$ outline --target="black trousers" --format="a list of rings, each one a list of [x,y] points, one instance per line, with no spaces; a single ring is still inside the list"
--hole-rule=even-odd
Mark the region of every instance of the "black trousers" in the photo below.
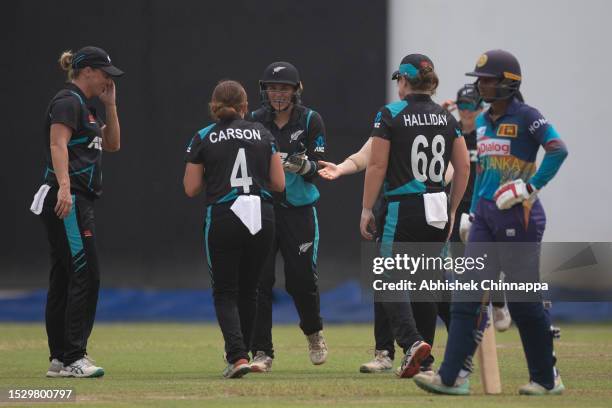
[[[251,348],[254,355],[258,351],[264,351],[267,355],[274,357],[272,338],[272,291],[275,281],[275,266],[276,256],[279,251],[283,255],[286,290],[292,297],[300,319],[300,327],[306,336],[322,330],[322,320],[320,314],[320,302],[316,269],[319,235],[317,214],[314,206],[291,208],[275,206],[276,222],[276,234],[259,285],[257,301],[257,312],[256,323]]]
[[[45,313],[50,359],[56,358],[67,365],[83,357],[86,353],[87,343],[93,328],[96,311],[100,281],[100,275],[95,240],[94,206],[92,199],[80,194],[73,195],[73,206],[69,216],[61,221],[53,211],[57,201],[57,189],[51,189],[47,194],[41,215],[46,230],[51,252],[51,267],[47,300]]]
[[[208,262],[211,274],[215,310],[225,343],[226,358],[229,363],[233,363],[240,359],[248,359],[248,347],[251,338],[257,305],[257,285],[274,237],[274,211],[271,204],[262,201],[262,228],[257,234],[252,235],[230,208],[232,203],[208,206],[205,227],[205,241],[207,249]]]
[[[437,293],[432,295],[430,301],[400,302],[374,302],[374,331],[377,350],[387,350],[393,360],[395,352],[394,341],[406,352],[415,341],[422,340],[433,346],[437,319],[439,315],[448,329],[450,322],[450,293],[447,297]],[[379,241],[407,242],[440,243],[439,246],[427,246],[423,251],[425,255],[434,256],[439,256],[442,251],[449,229],[448,225],[442,230],[426,224],[423,200],[422,196],[407,196],[398,201],[387,202],[383,212],[378,216],[377,229],[380,235]],[[424,367],[433,363],[433,355],[423,362]]]

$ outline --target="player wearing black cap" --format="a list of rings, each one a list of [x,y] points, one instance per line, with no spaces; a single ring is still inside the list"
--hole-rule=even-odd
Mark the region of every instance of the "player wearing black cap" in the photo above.
[[[505,50],[490,50],[481,55],[474,70],[465,75],[476,77],[480,96],[492,106],[476,118],[478,163],[469,220],[462,228],[469,234],[464,256],[474,258],[483,255],[483,242],[503,243],[485,248],[489,260],[481,271],[467,271],[457,279],[464,281],[496,280],[502,270],[508,280],[515,282],[539,281],[539,246],[546,226],[546,216],[537,194],[557,173],[568,153],[557,131],[537,109],[525,104],[519,90],[522,79],[521,67],[516,57]],[[452,321],[443,362],[437,375],[416,376],[415,381],[419,387],[434,393],[461,395],[469,394],[469,376],[471,369],[465,367],[465,362],[471,360],[482,337],[488,318],[489,290],[471,292],[469,299],[462,291],[454,291],[451,309]],[[520,333],[529,372],[529,383],[519,388],[519,394],[532,395],[561,394],[565,388],[556,366],[553,343],[555,332],[539,295],[535,292],[534,297],[508,298],[508,307]],[[545,151],[540,167],[536,167],[536,156],[541,145]],[[533,243],[521,246],[519,253],[512,250],[516,247],[509,243]]]
[[[120,149],[120,130],[116,106],[114,77],[120,76],[124,73],[113,65],[107,53],[100,48],[87,46],[74,53],[68,51],[63,53],[60,59],[61,68],[68,71],[68,83],[52,99],[47,109],[45,121],[45,151],[46,159],[43,182],[32,203],[31,210],[43,219],[51,249],[51,268],[45,317],[51,364],[47,373],[47,377],[98,377],[104,375],[103,368],[95,366],[87,354],[87,342],[93,327],[98,296],[100,277],[95,243],[94,202],[102,194],[102,175],[101,162],[102,150],[113,152]],[[96,96],[104,105],[106,113],[106,124],[101,120],[88,101]]]
[[[285,192],[275,195],[276,233],[273,247],[259,285],[257,316],[251,349],[254,357],[252,364],[253,371],[270,371],[274,354],[272,339],[272,290],[275,280],[275,259],[279,250],[283,256],[286,288],[293,299],[300,318],[300,327],[307,338],[311,362],[316,365],[324,363],[327,357],[327,348],[322,333],[322,320],[320,315],[319,292],[317,281],[317,257],[319,241],[319,229],[315,204],[319,197],[319,191],[312,181],[317,175],[318,166],[317,161],[324,158],[326,146],[325,128],[321,116],[313,110],[302,105],[300,99],[303,88],[297,69],[289,62],[275,62],[266,68],[260,81],[261,108],[251,113],[248,118],[264,125],[275,136],[283,161],[286,179]]]
[[[256,310],[257,284],[274,236],[274,213],[268,190],[283,191],[285,183],[281,160],[273,136],[261,124],[249,122],[243,119],[248,110],[246,93],[241,85],[234,81],[222,81],[215,87],[210,104],[211,115],[216,122],[197,132],[187,148],[184,187],[188,197],[196,197],[206,186],[206,206],[205,239],[207,258],[211,276],[216,315],[224,337],[227,366],[223,373],[225,378],[239,378],[250,371],[248,351]]]
[[[432,61],[426,55],[412,54],[403,58],[398,71],[391,76],[398,82],[398,92],[401,100],[384,106],[377,114],[373,125],[371,154],[366,173],[360,229],[363,238],[372,239],[376,231],[372,208],[384,182],[383,194],[386,200],[386,205],[381,242],[381,255],[391,257],[393,242],[437,242],[434,255],[439,255],[453,223],[454,217],[468,180],[469,164],[466,146],[456,121],[450,113],[432,101],[431,96],[437,88],[438,80]],[[428,360],[435,332],[435,322],[438,314],[436,300],[426,296],[419,305],[419,317],[423,322],[418,331],[409,301],[379,302],[374,306],[381,309],[380,317],[385,317],[396,341],[403,348],[405,355],[397,375],[403,378],[410,378],[419,372],[422,363]],[[444,190],[444,175],[449,162],[453,163],[455,170],[451,192],[450,211],[447,211],[447,196]]]

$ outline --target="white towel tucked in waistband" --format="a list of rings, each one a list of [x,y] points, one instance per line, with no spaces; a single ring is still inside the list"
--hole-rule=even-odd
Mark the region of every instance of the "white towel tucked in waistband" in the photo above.
[[[252,235],[256,234],[262,229],[261,214],[261,201],[259,196],[253,195],[240,195],[234,202],[231,207],[231,209],[247,228]]]
[[[47,194],[50,189],[50,186],[46,184],[43,184],[34,196],[30,209],[34,214],[39,215],[42,213],[43,204]]]
[[[447,222],[448,222],[447,205],[447,195],[443,191],[438,193],[429,193],[423,195],[426,219],[427,224],[439,229],[444,229]]]

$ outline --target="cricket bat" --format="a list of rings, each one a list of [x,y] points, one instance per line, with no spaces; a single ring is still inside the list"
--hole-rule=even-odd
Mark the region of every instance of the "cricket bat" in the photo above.
[[[485,394],[500,394],[502,390],[501,383],[496,347],[495,332],[491,319],[490,319],[484,332],[482,340],[478,348],[477,353],[480,367],[481,379]]]

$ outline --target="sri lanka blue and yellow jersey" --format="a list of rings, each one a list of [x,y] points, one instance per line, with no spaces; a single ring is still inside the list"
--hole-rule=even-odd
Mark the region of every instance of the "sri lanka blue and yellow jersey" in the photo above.
[[[568,153],[566,147],[556,130],[542,115],[538,110],[514,98],[504,114],[494,122],[491,118],[488,110],[478,116],[476,122],[478,157],[477,171],[472,202],[470,212],[474,213],[478,199],[483,198],[492,200],[495,192],[502,184],[520,178],[529,183],[537,189],[541,189],[554,177]],[[545,155],[540,166],[536,168],[536,157],[540,145],[545,149]]]

